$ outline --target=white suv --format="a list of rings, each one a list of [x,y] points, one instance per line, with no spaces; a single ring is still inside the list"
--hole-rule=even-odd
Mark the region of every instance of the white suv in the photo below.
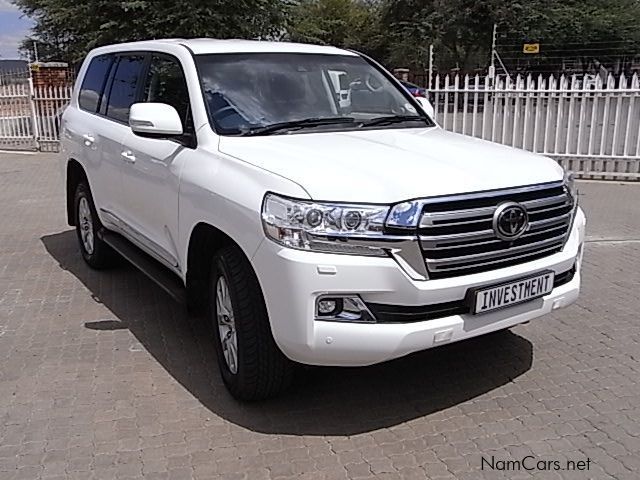
[[[332,47],[238,40],[178,39],[122,44],[94,49],[82,65],[71,103],[64,113],[62,158],[66,177],[68,222],[76,227],[82,255],[92,268],[108,267],[117,251],[192,310],[206,312],[215,332],[215,347],[222,376],[233,396],[243,399],[263,398],[279,392],[289,383],[294,364],[349,366],[368,365],[513,326],[571,304],[578,297],[585,218],[578,205],[573,180],[551,159],[444,131],[431,119],[427,105],[412,97],[392,75],[366,56]],[[348,103],[331,72],[344,72]]]

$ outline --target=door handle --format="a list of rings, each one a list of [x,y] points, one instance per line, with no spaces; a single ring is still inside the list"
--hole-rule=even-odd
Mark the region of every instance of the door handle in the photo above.
[[[82,137],[84,141],[85,146],[89,147],[93,145],[95,141],[95,137],[93,135],[87,134],[83,134]]]
[[[130,151],[125,151],[121,152],[121,156],[122,156],[125,162],[130,163],[135,163],[136,159],[135,155]]]

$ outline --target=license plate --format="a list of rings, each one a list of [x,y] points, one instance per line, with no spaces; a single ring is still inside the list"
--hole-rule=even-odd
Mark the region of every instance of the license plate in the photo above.
[[[550,271],[546,271],[533,276],[515,280],[495,286],[475,290],[473,294],[473,308],[472,313],[479,314],[488,312],[529,301],[546,295],[553,290],[554,278],[554,272]]]

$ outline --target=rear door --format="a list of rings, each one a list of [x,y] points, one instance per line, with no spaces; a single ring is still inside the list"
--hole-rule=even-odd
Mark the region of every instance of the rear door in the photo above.
[[[127,52],[116,55],[107,84],[104,97],[100,103],[98,114],[104,119],[95,133],[96,140],[99,144],[103,163],[114,169],[114,174],[109,177],[109,181],[114,183],[107,186],[109,193],[109,201],[101,204],[100,209],[100,216],[105,224],[127,234],[129,229],[126,220],[129,206],[123,197],[123,183],[127,168],[131,162],[130,158],[123,154],[122,143],[129,132],[128,119],[130,106],[137,100],[141,92],[143,82],[142,77],[147,57],[144,53],[132,52]]]
[[[78,108],[68,108],[64,114],[64,134],[69,146],[68,157],[77,159],[85,166],[94,201],[97,208],[113,209],[113,202],[120,196],[121,176],[120,162],[114,162],[112,158],[104,155],[103,140],[113,137],[111,122],[103,118],[98,114],[105,95],[105,90],[110,76],[113,72],[115,55],[111,54],[94,56],[90,61],[82,80],[78,96]]]
[[[178,255],[175,239],[178,231],[178,209],[180,173],[186,157],[195,146],[195,131],[191,114],[190,97],[184,72],[178,59],[170,55],[162,53],[151,53],[148,71],[144,82],[140,101],[145,102],[165,103],[174,107],[182,120],[184,136],[169,139],[144,137],[129,131],[124,140],[121,150],[132,159],[126,167],[123,179],[123,201],[127,204],[126,220],[139,234],[139,239],[146,250],[156,258],[175,270],[179,272]]]

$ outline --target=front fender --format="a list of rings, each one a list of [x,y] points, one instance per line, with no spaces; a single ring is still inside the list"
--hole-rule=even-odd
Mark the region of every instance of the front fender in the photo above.
[[[308,198],[308,194],[297,184],[287,179],[235,158],[216,151],[202,150],[193,152],[186,161],[181,173],[180,186],[179,212],[180,264],[187,266],[189,241],[196,226],[203,223],[213,226],[231,238],[243,251],[247,258],[252,259],[264,237],[261,219],[262,202],[266,191],[272,191],[293,197]]]

